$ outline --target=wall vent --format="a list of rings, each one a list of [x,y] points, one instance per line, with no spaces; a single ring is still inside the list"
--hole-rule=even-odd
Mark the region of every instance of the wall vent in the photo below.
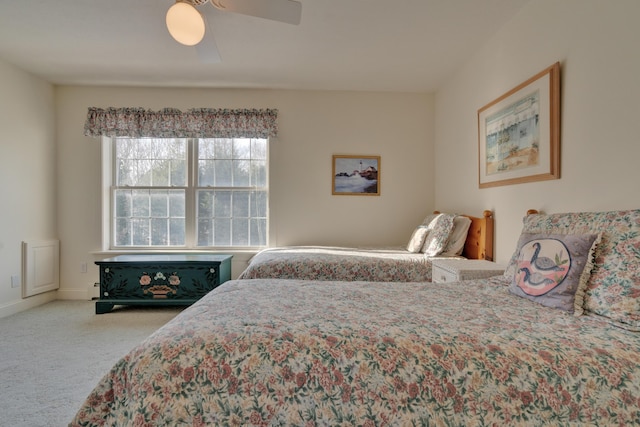
[[[24,298],[59,288],[59,240],[35,240],[33,241],[23,241],[22,246],[22,277],[23,275],[22,297]]]

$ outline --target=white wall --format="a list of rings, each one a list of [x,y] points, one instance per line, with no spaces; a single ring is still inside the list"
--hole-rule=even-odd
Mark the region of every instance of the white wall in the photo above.
[[[638,46],[640,39],[640,3],[636,0],[534,0],[509,22],[436,93],[435,138],[436,169],[435,188],[436,206],[441,209],[469,212],[494,208],[496,221],[496,259],[505,262],[514,250],[521,227],[521,221],[527,209],[534,208],[546,212],[593,211],[640,208],[640,170],[637,165],[640,154],[638,122],[640,115],[640,57]],[[561,61],[561,179],[483,189],[478,189],[477,110],[556,61]]]
[[[61,298],[86,298],[98,276],[92,252],[100,250],[100,143],[82,135],[87,106],[137,106],[149,108],[178,107],[279,108],[280,137],[272,143],[271,196],[275,244],[333,244],[356,245],[403,244],[415,223],[433,208],[479,214],[484,209],[496,210],[496,258],[505,262],[514,248],[525,209],[536,208],[549,212],[638,208],[640,191],[637,161],[640,151],[635,123],[640,114],[640,56],[638,52],[640,3],[635,0],[533,0],[457,71],[434,96],[419,94],[245,90],[120,88],[63,86],[55,87],[0,61],[0,159],[0,188],[3,205],[0,231],[0,316],[56,296],[54,292],[22,301],[19,289],[10,287],[10,275],[20,274],[20,241],[30,238],[61,238]],[[477,109],[558,60],[562,64],[561,180],[479,189],[477,179]],[[331,196],[331,154],[381,154],[381,197]],[[244,266],[235,264],[234,275]],[[80,272],[85,262],[89,272]]]
[[[270,154],[271,225],[275,239],[272,245],[321,244],[346,245],[404,245],[413,229],[434,206],[433,177],[433,132],[434,100],[432,95],[418,94],[310,91],[88,87],[64,86],[56,88],[56,99],[59,182],[58,188],[59,208],[58,232],[65,249],[62,257],[60,298],[83,299],[99,275],[94,261],[109,255],[91,255],[101,249],[100,229],[100,141],[82,136],[87,107],[141,107],[155,109],[174,107],[184,110],[195,107],[226,108],[278,108],[279,137],[271,143]],[[381,155],[381,196],[331,196],[332,154]],[[233,277],[239,274],[246,265],[247,256],[234,258]],[[83,263],[88,264],[88,273],[81,273]]]
[[[0,318],[56,298],[56,291],[24,299],[21,298],[21,288],[12,288],[11,275],[21,276],[21,241],[29,239],[45,239],[56,238],[56,148],[55,144],[54,93],[53,86],[0,60],[0,160],[2,164],[0,173]]]

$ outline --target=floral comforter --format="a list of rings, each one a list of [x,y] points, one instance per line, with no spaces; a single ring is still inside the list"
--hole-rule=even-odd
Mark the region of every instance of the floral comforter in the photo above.
[[[70,426],[166,426],[329,426],[512,425],[630,425],[640,423],[640,334],[615,327],[594,316],[575,317],[510,294],[505,279],[501,276],[478,281],[443,285],[420,283],[323,282],[288,280],[243,280],[227,282],[181,313],[125,356],[102,378],[74,418]]]
[[[373,249],[351,248],[319,246],[291,246],[265,249],[255,255],[239,278],[244,279],[273,278],[311,280],[403,282],[412,282],[431,281],[431,258],[427,257],[422,253],[413,253],[401,248],[387,248]]]

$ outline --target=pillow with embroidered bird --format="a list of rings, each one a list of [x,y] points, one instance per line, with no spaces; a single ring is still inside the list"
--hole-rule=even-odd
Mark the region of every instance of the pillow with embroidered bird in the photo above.
[[[578,315],[583,313],[582,304],[587,283],[593,267],[593,261],[595,248],[600,239],[600,234],[590,234],[572,235],[523,233],[518,242],[515,259],[515,272],[509,288],[511,293],[549,307],[560,309]]]

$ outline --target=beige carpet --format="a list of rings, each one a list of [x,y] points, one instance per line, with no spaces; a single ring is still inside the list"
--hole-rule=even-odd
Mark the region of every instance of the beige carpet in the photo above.
[[[94,315],[95,302],[83,301],[56,301],[7,317],[0,319],[0,427],[45,427],[66,426],[91,390],[116,361],[142,340],[179,313],[183,308],[165,307],[117,307],[111,313]]]

